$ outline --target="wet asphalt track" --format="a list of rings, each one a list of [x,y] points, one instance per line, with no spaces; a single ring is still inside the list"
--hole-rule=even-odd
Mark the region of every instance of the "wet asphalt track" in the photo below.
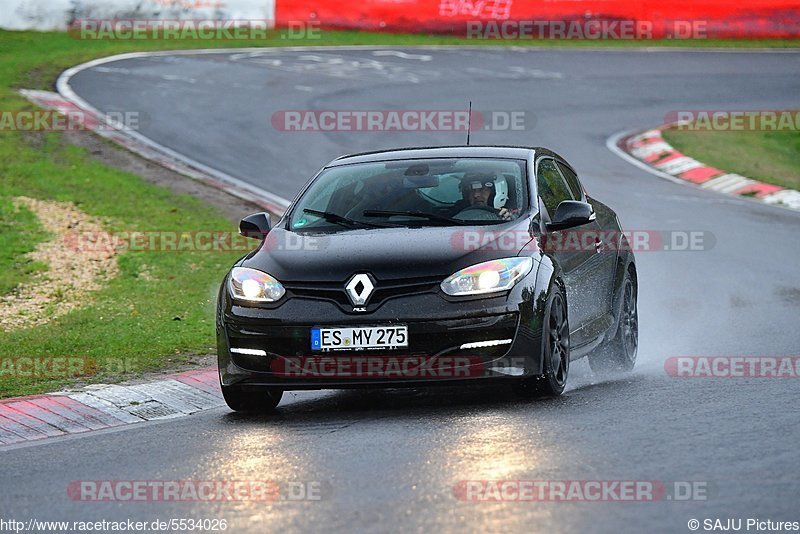
[[[407,57],[365,49],[174,56],[120,61],[82,72],[70,83],[76,92],[100,110],[144,112],[143,134],[173,149],[289,199],[320,165],[339,154],[395,146],[462,143],[462,133],[284,133],[271,127],[273,112],[294,109],[460,109],[472,98],[474,110],[524,110],[536,116],[535,126],[524,131],[475,132],[472,142],[542,145],[558,151],[577,167],[590,194],[611,205],[629,230],[698,230],[713,233],[714,247],[700,252],[639,252],[641,346],[634,374],[598,384],[584,361],[573,364],[568,390],[562,398],[523,403],[501,388],[289,393],[275,416],[246,417],[218,409],[181,419],[63,439],[0,453],[0,516],[26,519],[226,518],[233,531],[320,527],[334,530],[457,529],[594,532],[643,531],[685,532],[690,518],[800,520],[797,444],[800,440],[797,379],[676,379],[664,374],[664,360],[670,356],[703,355],[769,356],[800,355],[800,214],[667,182],[639,170],[605,149],[606,137],[621,130],[658,125],[668,111],[683,109],[774,109],[798,107],[800,59],[799,53],[487,50],[410,50]],[[243,480],[319,481],[325,488],[322,501],[265,503],[85,503],[72,501],[65,491],[71,480],[171,479]],[[471,503],[454,498],[453,484],[470,479],[704,481],[711,487],[707,501],[638,503]]]

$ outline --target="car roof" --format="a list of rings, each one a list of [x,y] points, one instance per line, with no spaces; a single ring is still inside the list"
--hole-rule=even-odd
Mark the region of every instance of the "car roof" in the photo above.
[[[359,163],[412,159],[446,158],[486,157],[514,159],[527,159],[535,153],[545,153],[556,156],[557,155],[546,149],[539,147],[533,147],[498,145],[490,145],[468,146],[462,145],[457,146],[415,147],[384,150],[347,155],[335,159],[326,166],[329,167]]]

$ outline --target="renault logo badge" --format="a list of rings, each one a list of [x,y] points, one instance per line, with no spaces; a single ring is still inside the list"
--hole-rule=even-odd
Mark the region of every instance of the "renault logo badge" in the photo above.
[[[354,306],[362,306],[366,304],[374,290],[374,285],[369,275],[364,273],[354,275],[351,279],[350,279],[345,288],[347,295]]]

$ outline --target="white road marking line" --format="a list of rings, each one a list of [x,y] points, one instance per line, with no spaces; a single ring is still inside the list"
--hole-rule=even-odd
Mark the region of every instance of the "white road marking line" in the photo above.
[[[274,59],[262,58],[254,55],[247,58],[251,60],[250,63],[255,63],[261,65],[265,65],[275,67],[280,67],[284,65],[284,62],[280,59]]]
[[[116,67],[96,67],[95,72],[108,73],[130,74],[132,72],[128,69]]]
[[[161,79],[169,81],[183,81],[194,84],[198,81],[193,78],[177,75],[169,74],[161,75]]]
[[[526,67],[514,66],[509,66],[508,69],[512,72],[520,74],[526,77],[529,77],[537,79],[560,79],[564,78],[563,73],[555,71],[548,71],[537,69],[531,69]]]
[[[467,67],[466,72],[473,74],[485,76],[498,79],[523,79],[527,78],[542,79],[560,79],[564,77],[562,73],[550,71],[544,71],[537,69],[526,69],[519,67],[508,67],[509,72],[496,71],[489,69],[477,67]]]
[[[386,56],[393,56],[398,57],[404,59],[414,59],[425,62],[430,61],[434,58],[430,55],[418,54],[411,54],[400,51],[394,50],[376,50],[371,53],[375,56],[381,57]]]

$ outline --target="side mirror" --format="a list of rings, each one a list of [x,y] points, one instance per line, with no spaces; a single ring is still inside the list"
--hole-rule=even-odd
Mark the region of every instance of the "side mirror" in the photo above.
[[[250,238],[260,239],[264,239],[270,230],[270,215],[265,212],[261,212],[252,214],[244,218],[240,221],[239,230],[240,235]]]
[[[557,206],[555,214],[552,218],[552,220],[547,226],[548,231],[556,231],[575,227],[583,225],[595,220],[596,216],[592,206],[588,203],[579,201],[563,201]]]

